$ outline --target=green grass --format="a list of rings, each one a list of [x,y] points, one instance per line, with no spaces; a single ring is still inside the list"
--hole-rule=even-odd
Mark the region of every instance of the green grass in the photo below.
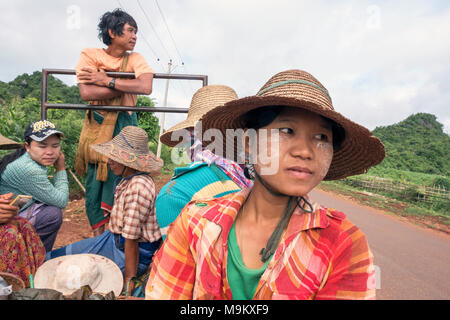
[[[390,179],[400,182],[405,183],[409,183],[422,186],[425,184],[427,186],[440,186],[446,188],[448,191],[450,188],[450,177],[446,176],[416,172],[387,168],[377,166],[372,168],[368,171],[367,175]],[[365,176],[364,174],[359,176]]]
[[[356,188],[345,184],[341,181],[322,181],[318,188],[329,191],[353,198],[360,203],[375,208],[377,208],[392,214],[404,216],[421,217],[429,217],[437,220],[441,223],[448,225],[450,225],[450,214],[449,210],[439,211],[429,207],[425,207],[429,204],[423,203],[412,203],[399,200],[394,198],[388,194],[377,194]]]

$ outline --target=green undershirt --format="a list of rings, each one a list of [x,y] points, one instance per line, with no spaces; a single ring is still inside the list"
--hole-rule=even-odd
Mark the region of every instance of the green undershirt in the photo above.
[[[233,300],[251,300],[254,296],[257,286],[262,275],[266,269],[271,259],[268,259],[262,267],[257,269],[252,269],[245,267],[237,241],[235,227],[235,222],[232,226],[228,237],[228,241],[227,275],[229,284],[232,292],[232,296]]]

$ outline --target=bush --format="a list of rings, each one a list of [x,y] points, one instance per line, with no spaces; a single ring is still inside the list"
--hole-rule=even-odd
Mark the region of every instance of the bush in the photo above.
[[[445,177],[438,177],[433,180],[432,185],[436,186],[434,187],[438,187],[445,188],[446,190],[450,190],[450,179]]]
[[[416,186],[410,185],[412,186],[408,186],[404,191],[398,198],[401,200],[413,203],[418,201],[417,200],[420,198],[420,193]]]

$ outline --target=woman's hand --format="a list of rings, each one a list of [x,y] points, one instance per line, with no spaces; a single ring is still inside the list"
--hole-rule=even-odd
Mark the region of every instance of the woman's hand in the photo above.
[[[66,170],[65,163],[65,158],[64,154],[60,151],[60,152],[58,159],[55,161],[54,165],[54,169],[55,167],[56,172],[64,170]]]
[[[9,205],[12,199],[13,195],[13,193],[7,193],[9,194],[4,194],[0,195],[0,224],[4,224],[9,222],[17,215],[19,208],[16,206]]]
[[[139,253],[138,240],[130,239],[125,239],[125,272],[123,287],[123,291],[127,291],[130,296],[135,287],[135,281],[128,281],[137,275],[138,266],[139,260]],[[130,282],[129,287],[127,289],[128,282]]]
[[[104,70],[101,69],[98,71],[91,68],[82,68],[81,71],[78,76],[79,79],[85,81],[82,83],[88,84],[92,84],[94,85],[108,87],[109,82],[112,78],[108,77]]]
[[[122,289],[123,295],[130,296],[131,296],[134,290],[135,286],[135,281],[130,279],[134,278],[132,277],[126,277],[124,278],[123,291]]]

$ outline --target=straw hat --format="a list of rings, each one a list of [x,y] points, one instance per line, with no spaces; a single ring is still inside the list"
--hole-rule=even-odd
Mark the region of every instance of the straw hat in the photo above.
[[[274,75],[259,91],[256,95],[232,101],[205,114],[202,119],[202,133],[211,128],[218,128],[226,138],[225,129],[233,129],[244,128],[244,124],[241,116],[254,109],[266,106],[286,106],[302,108],[330,119],[341,125],[345,131],[345,138],[339,149],[335,150],[330,168],[324,180],[332,180],[341,179],[353,175],[364,173],[371,167],[380,163],[386,155],[383,143],[365,127],[353,122],[334,110],[330,95],[325,87],[309,73],[301,70],[287,70]],[[241,150],[234,150],[235,158]],[[226,140],[221,142],[225,144],[226,146]]]
[[[56,290],[60,292],[64,295],[69,295],[85,285],[89,285],[93,292],[106,294],[113,291],[116,296],[120,295],[123,285],[123,276],[119,267],[111,260],[105,257],[94,254],[76,254],[57,257],[47,261],[39,267],[35,275],[34,282],[35,288],[44,288]]]
[[[173,147],[177,145],[181,141],[181,137],[177,140],[172,140],[172,133],[182,129],[193,128],[198,120],[199,121],[204,114],[218,106],[221,106],[230,101],[238,98],[236,92],[230,87],[223,85],[211,85],[200,88],[193,96],[188,113],[187,119],[170,128],[160,136],[160,141],[166,145]]]
[[[4,279],[4,280],[7,284],[12,286],[12,291],[15,292],[25,288],[25,284],[23,280],[21,278],[14,274],[7,272],[0,272],[0,277]]]
[[[163,160],[158,158],[149,150],[148,143],[148,136],[145,130],[141,128],[133,126],[128,126],[123,128],[121,132],[111,140],[107,142],[90,146],[95,150],[95,151],[117,162],[141,172],[156,173],[160,171],[163,165]]]
[[[7,138],[0,134],[0,150],[15,149],[17,149],[21,147],[22,145],[12,140]]]

